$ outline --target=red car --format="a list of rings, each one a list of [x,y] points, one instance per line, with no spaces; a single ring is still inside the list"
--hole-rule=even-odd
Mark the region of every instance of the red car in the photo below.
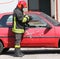
[[[40,47],[51,48],[56,48],[60,47],[60,23],[55,20],[49,16],[42,12],[26,12],[26,15],[27,13],[30,17],[31,15],[31,19],[29,23],[28,22],[29,26],[26,26],[26,27],[25,31],[24,36],[21,43],[21,47],[38,47],[42,48]],[[4,50],[5,52],[10,48],[14,48],[15,39],[14,34],[14,32],[13,34],[11,30],[12,26],[12,14],[10,13],[6,13],[8,14],[4,14],[0,15],[0,52],[1,54]]]

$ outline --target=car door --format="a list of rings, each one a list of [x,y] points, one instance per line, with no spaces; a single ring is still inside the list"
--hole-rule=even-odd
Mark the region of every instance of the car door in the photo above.
[[[2,40],[8,45],[12,44],[14,41],[14,34],[13,34],[11,29],[12,25],[12,15],[5,15],[1,18],[0,23],[0,38],[2,38]],[[8,43],[9,44],[7,44],[7,43]]]
[[[12,36],[12,31],[11,31],[11,28],[12,28],[12,19],[14,19],[12,18],[12,15],[5,15],[1,18],[1,20],[0,20],[0,29],[4,30],[2,31],[4,36],[5,35],[5,36]],[[3,31],[4,31],[4,32]]]
[[[29,23],[30,27],[28,28],[27,29],[25,32],[24,36],[26,40],[23,42],[28,44],[25,45],[27,46],[40,47],[55,47],[54,43],[55,45],[54,39],[55,41],[55,35],[54,28],[50,28],[52,27],[43,19],[45,18],[42,18],[42,17],[35,14],[29,14],[32,18],[32,19]]]

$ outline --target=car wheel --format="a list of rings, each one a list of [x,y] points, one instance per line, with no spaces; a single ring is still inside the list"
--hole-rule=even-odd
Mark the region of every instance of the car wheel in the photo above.
[[[6,53],[9,49],[10,48],[4,48],[2,52],[2,53]]]
[[[2,42],[0,42],[0,54],[1,54],[4,48]]]

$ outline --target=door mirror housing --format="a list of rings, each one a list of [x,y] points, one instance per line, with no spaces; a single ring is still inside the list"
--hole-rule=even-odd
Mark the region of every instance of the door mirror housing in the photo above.
[[[45,26],[50,29],[53,28],[48,24]]]

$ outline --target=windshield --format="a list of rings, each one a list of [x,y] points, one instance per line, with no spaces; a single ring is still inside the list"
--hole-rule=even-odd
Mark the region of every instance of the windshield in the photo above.
[[[51,17],[46,14],[42,12],[40,15],[44,17],[51,23],[56,26],[60,26],[60,23]]]

